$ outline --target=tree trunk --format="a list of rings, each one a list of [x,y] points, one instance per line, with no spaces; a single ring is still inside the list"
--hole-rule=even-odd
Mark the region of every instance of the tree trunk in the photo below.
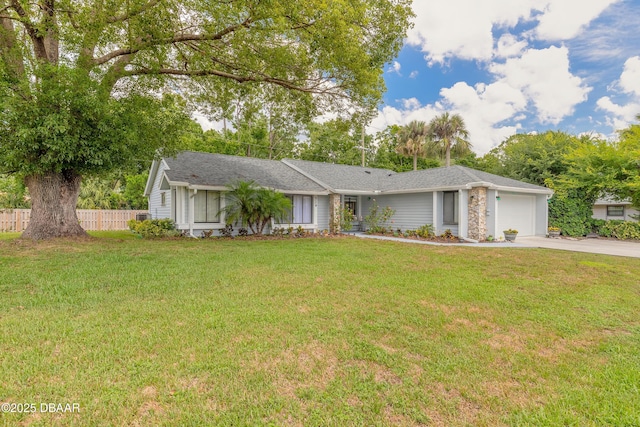
[[[76,211],[76,206],[80,190],[81,176],[74,172],[67,171],[62,173],[49,173],[42,175],[30,175],[25,178],[25,183],[29,190],[32,206],[30,221],[21,238],[27,238],[38,240],[60,237],[87,237],[85,230],[80,226]]]
[[[450,166],[450,157],[451,149],[450,145],[447,144],[446,147],[446,155],[445,166],[448,167]]]
[[[417,171],[417,154],[414,154],[413,159],[413,170],[416,171]]]

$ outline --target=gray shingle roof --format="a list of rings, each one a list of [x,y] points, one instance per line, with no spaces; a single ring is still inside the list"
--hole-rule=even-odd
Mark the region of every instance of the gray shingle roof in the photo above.
[[[332,190],[341,190],[364,191],[372,192],[380,190],[385,180],[391,175],[397,174],[390,170],[347,165],[333,164],[309,161],[287,159],[282,161],[291,165],[313,179],[327,186]]]
[[[165,173],[171,182],[185,182],[192,185],[215,186],[222,187],[240,180],[253,180],[259,185],[283,191],[298,191],[323,193],[325,189],[310,179],[279,161],[268,160],[234,156],[186,151],[179,153],[175,158],[163,158],[169,167]]]
[[[423,189],[432,189],[454,187],[463,187],[470,183],[479,182],[483,182],[492,184],[498,187],[507,187],[526,190],[543,191],[548,190],[543,187],[508,178],[492,174],[461,166],[451,166],[401,173],[391,176],[385,181],[381,190],[389,192]]]
[[[396,173],[390,170],[298,160],[290,160],[276,161],[225,155],[193,152],[181,152],[174,158],[164,158],[170,169],[165,172],[171,182],[185,182],[192,185],[215,186],[222,187],[239,180],[253,180],[259,185],[287,192],[300,192],[323,193],[327,191],[354,192],[399,192],[426,191],[447,188],[463,188],[470,183],[484,182],[499,188],[511,188],[544,193],[551,192],[547,188],[488,173],[461,166],[444,167],[410,172]]]

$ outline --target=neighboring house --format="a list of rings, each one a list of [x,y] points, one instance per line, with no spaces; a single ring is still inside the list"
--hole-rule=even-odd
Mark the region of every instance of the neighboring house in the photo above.
[[[154,218],[172,218],[178,229],[188,230],[191,235],[198,236],[205,230],[225,228],[225,220],[219,213],[225,202],[224,193],[228,184],[241,180],[253,180],[259,185],[284,193],[292,200],[293,207],[286,224],[273,224],[272,227],[291,226],[316,231],[331,229],[342,208],[346,206],[354,212],[359,221],[366,216],[375,201],[380,207],[390,206],[396,212],[385,226],[403,230],[415,229],[426,224],[433,224],[437,235],[449,228],[456,236],[482,241],[489,235],[500,237],[504,229],[517,229],[521,235],[545,235],[547,231],[548,207],[547,200],[554,193],[546,188],[460,166],[455,166],[399,173],[390,170],[287,159],[276,161],[207,153],[183,152],[172,158],[166,158],[153,162],[144,195],[149,196],[149,211]],[[363,228],[363,224],[357,220],[354,226]]]
[[[631,202],[627,200],[621,201],[617,201],[610,197],[605,197],[596,201],[593,206],[593,213],[592,217],[596,219],[609,220],[622,220],[633,221],[637,220],[633,216],[640,215],[640,211],[633,208]]]

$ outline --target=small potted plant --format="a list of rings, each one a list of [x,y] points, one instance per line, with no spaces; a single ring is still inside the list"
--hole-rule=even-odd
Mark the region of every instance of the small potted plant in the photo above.
[[[559,237],[561,230],[559,227],[551,226],[549,227],[548,228],[548,235],[550,238],[554,238]]]
[[[505,238],[505,240],[510,241],[515,241],[518,231],[514,229],[508,229],[503,231]]]

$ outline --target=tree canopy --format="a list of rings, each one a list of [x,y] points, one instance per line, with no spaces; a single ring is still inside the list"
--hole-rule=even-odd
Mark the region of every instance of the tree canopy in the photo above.
[[[414,120],[399,129],[397,136],[399,143],[396,148],[396,149],[399,154],[413,158],[413,171],[417,170],[417,163],[418,157],[424,157],[427,151],[426,147],[427,139],[429,136],[430,130],[425,122]]]
[[[24,236],[38,238],[83,234],[74,213],[80,181],[84,175],[102,173],[164,148],[174,148],[184,125],[186,106],[202,108],[213,117],[228,117],[238,103],[272,105],[270,118],[294,115],[310,117],[320,111],[354,105],[366,110],[376,107],[384,88],[382,67],[398,53],[411,17],[410,0],[312,0],[301,2],[282,0],[255,1],[131,0],[98,1],[48,0],[0,0],[0,172],[23,176],[32,198],[32,220]],[[270,134],[270,144],[275,143],[275,135]]]
[[[434,117],[428,125],[433,149],[445,157],[445,166],[449,167],[451,163],[451,151],[458,155],[464,155],[469,153],[471,148],[471,143],[467,140],[468,134],[463,118],[458,114],[450,115],[447,111],[439,116]]]

